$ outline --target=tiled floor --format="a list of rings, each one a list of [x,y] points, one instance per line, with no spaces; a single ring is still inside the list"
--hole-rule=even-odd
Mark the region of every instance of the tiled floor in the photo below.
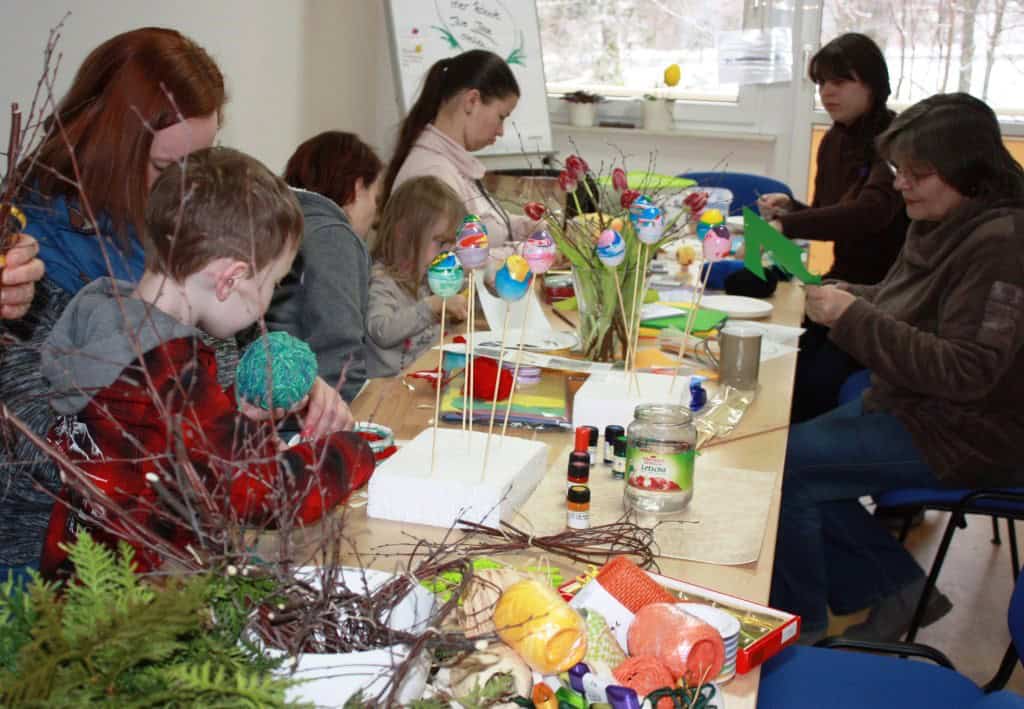
[[[968,517],[968,528],[957,531],[938,581],[939,588],[954,602],[954,608],[947,616],[919,632],[917,641],[934,646],[948,655],[958,670],[980,684],[987,682],[996,671],[1008,645],[1007,610],[1012,586],[1009,546],[1006,537],[1005,522],[1001,522],[1002,546],[991,544],[991,524],[988,517]],[[925,570],[929,569],[948,517],[946,513],[928,512],[924,523],[910,533],[908,545],[915,557]],[[863,620],[866,612],[834,619],[830,626],[830,634],[837,634],[848,625]],[[1024,670],[1018,665],[1007,688],[1024,695]],[[1024,543],[1024,537],[1020,533],[1022,525],[1018,523],[1018,540]]]

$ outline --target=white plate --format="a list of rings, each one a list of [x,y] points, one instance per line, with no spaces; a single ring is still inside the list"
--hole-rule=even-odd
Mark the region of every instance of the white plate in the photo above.
[[[528,328],[522,338],[524,351],[541,352],[549,352],[561,350],[572,350],[578,343],[578,337],[575,332],[550,330],[532,330]],[[473,344],[475,348],[484,346],[498,348],[502,342],[501,334],[487,331],[474,334]],[[510,328],[504,336],[504,344],[506,349],[518,349],[522,330]]]
[[[731,318],[742,319],[750,319],[766,317],[773,311],[773,305],[766,301],[749,297],[729,295],[709,295],[703,297],[700,303],[702,307],[718,310],[727,313]]]

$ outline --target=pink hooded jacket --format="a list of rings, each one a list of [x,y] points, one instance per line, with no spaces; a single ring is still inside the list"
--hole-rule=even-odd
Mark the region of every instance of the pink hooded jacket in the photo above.
[[[461,197],[469,213],[478,215],[487,228],[491,248],[503,245],[510,240],[516,241],[524,239],[536,228],[537,223],[522,215],[509,215],[484,188],[482,180],[486,171],[484,164],[461,145],[429,123],[418,138],[396,176],[393,189],[409,179],[422,176],[434,176],[446,183]]]

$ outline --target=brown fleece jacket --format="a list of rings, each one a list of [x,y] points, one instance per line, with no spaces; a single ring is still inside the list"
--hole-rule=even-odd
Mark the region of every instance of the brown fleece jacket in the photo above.
[[[1024,272],[1024,202],[1017,201],[988,206],[968,201],[944,222],[912,222],[904,248],[885,280],[876,286],[849,288],[859,297],[832,326],[829,338],[872,370],[871,388],[865,393],[865,410],[884,410],[897,416],[908,428],[925,459],[941,480],[952,486],[1024,485],[1024,469],[1019,450],[1024,437]]]
[[[883,117],[864,117],[848,128],[836,123],[824,136],[818,151],[814,199],[810,207],[797,203],[793,212],[780,218],[783,233],[790,238],[830,241],[834,242],[834,263],[827,276],[852,283],[874,284],[882,280],[901,249],[909,222],[902,197],[893,185],[894,178],[886,163],[877,156],[873,148],[875,137],[890,124],[893,114],[887,112]]]

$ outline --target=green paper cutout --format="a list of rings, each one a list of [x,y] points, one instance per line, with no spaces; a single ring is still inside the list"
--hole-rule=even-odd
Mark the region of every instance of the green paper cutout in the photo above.
[[[711,309],[699,308],[691,328],[691,332],[696,333],[704,332],[719,328],[727,319],[727,313]],[[688,309],[680,309],[680,315],[670,315],[641,321],[642,326],[660,330],[667,328],[672,328],[685,333]]]
[[[744,222],[744,237],[746,245],[744,260],[744,267],[762,280],[766,280],[761,258],[762,249],[771,253],[776,265],[806,284],[821,285],[821,277],[809,272],[802,261],[802,250],[749,208],[745,206],[743,210]]]

